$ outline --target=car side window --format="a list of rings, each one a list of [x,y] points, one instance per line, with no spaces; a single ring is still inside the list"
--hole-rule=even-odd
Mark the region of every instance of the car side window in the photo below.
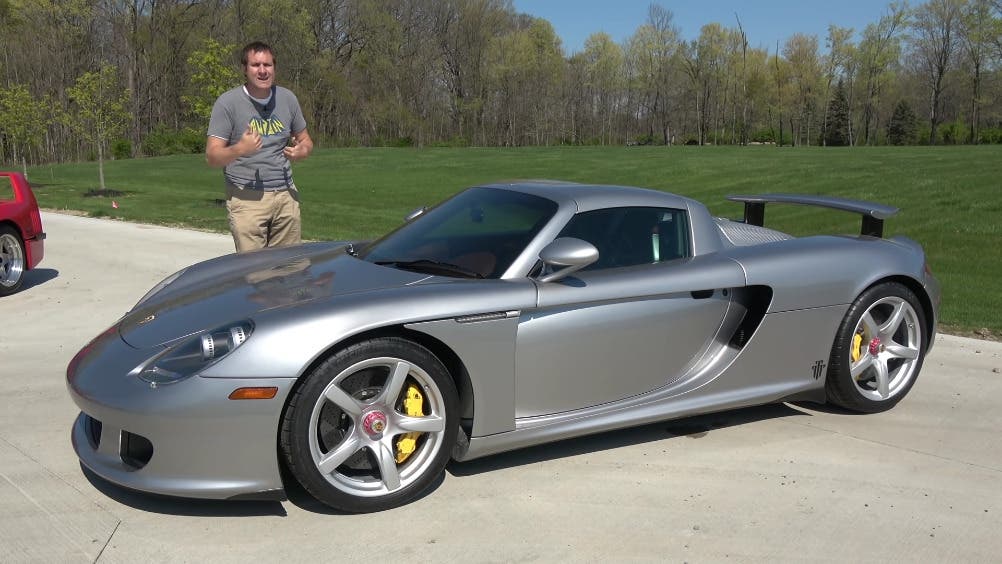
[[[0,177],[0,201],[14,201],[13,181],[8,177]]]
[[[584,270],[595,270],[658,263],[691,256],[687,215],[684,210],[646,207],[622,207],[596,210],[579,213],[572,218],[560,233],[559,237],[572,237],[584,240],[595,246],[599,252],[599,259]]]

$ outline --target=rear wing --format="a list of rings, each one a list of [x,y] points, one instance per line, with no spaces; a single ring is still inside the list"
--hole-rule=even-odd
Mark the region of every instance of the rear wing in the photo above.
[[[727,200],[744,203],[744,223],[763,227],[766,203],[783,203],[815,206],[857,213],[862,216],[861,235],[877,237],[883,237],[883,220],[896,214],[900,210],[895,207],[858,200],[854,200],[834,197],[787,194],[763,194],[761,195],[737,195],[727,196]]]

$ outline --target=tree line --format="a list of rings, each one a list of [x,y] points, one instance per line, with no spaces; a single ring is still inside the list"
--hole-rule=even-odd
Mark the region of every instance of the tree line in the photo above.
[[[33,163],[202,151],[209,111],[218,94],[241,83],[238,48],[253,40],[264,40],[276,49],[278,81],[298,94],[315,140],[325,146],[510,146],[572,144],[724,144],[847,145],[1002,142],[1002,0],[928,0],[922,4],[890,3],[880,18],[860,31],[831,25],[825,37],[796,33],[772,46],[751,46],[738,13],[732,22],[707,22],[694,40],[685,40],[670,11],[656,2],[649,7],[647,20],[621,45],[602,32],[590,35],[579,53],[567,54],[549,21],[516,12],[510,0],[0,0],[0,162]]]

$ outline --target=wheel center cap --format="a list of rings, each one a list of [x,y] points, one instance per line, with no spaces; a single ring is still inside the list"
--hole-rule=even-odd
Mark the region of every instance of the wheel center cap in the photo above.
[[[883,350],[883,348],[880,338],[874,337],[869,344],[868,348],[869,354],[876,356],[879,352]]]
[[[385,414],[380,411],[369,411],[364,417],[362,423],[363,430],[369,435],[375,438],[381,436],[387,425],[387,418]]]

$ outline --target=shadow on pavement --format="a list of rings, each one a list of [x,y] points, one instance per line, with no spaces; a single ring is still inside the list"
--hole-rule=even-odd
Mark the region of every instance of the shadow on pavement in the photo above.
[[[461,477],[590,453],[676,438],[700,439],[715,430],[767,420],[798,416],[811,416],[810,412],[802,409],[818,410],[823,406],[812,404],[774,404],[672,420],[530,447],[462,463],[451,461],[446,470],[454,476]],[[156,513],[207,517],[286,516],[287,512],[280,501],[211,500],[180,498],[130,490],[104,480],[81,465],[84,474],[94,487],[113,500],[133,508]],[[315,500],[282,466],[282,473],[288,502],[305,511],[329,515],[346,515]],[[430,495],[444,483],[444,475],[439,477],[420,497]],[[830,407],[821,411],[838,410]],[[843,411],[832,411],[836,413],[850,413]]]
[[[865,413],[855,411],[843,408],[832,403],[823,404],[802,402],[791,403],[791,405],[797,408],[826,414],[855,416],[866,415]],[[889,409],[894,406],[889,406],[888,409]]]
[[[104,495],[124,505],[149,512],[184,516],[219,517],[286,516],[287,512],[280,501],[209,500],[174,497],[136,491],[119,486],[103,479],[81,465],[84,475],[93,486]]]
[[[288,501],[300,509],[313,513],[329,515],[351,515],[351,513],[337,510],[325,505],[314,498],[300,485],[296,479],[289,474],[283,464],[283,483],[285,484]],[[424,492],[419,496],[408,502],[411,503],[424,498],[436,491],[444,482],[444,472],[443,475],[438,476]],[[394,509],[389,509],[385,511],[391,511]]]
[[[681,437],[696,439],[704,437],[713,430],[765,420],[796,416],[810,416],[810,413],[795,409],[786,404],[772,404],[660,422],[646,425],[560,441],[494,455],[467,462],[451,462],[446,470],[455,476],[466,476],[579,455]]]
[[[37,268],[24,273],[23,287],[20,291],[24,291],[30,288],[42,285],[58,277],[59,275],[59,271],[55,269],[45,268]]]

